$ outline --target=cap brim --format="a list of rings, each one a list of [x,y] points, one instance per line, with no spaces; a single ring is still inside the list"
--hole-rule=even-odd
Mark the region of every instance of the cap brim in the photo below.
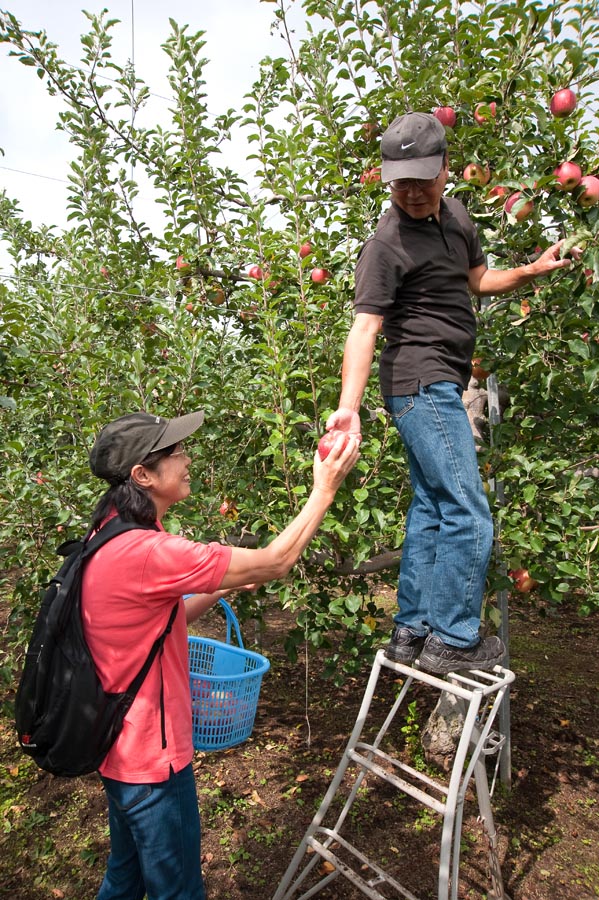
[[[197,430],[202,424],[204,420],[204,410],[195,412],[170,420],[164,432],[158,442],[152,448],[152,452],[163,449],[181,442],[187,438]]]
[[[408,178],[427,179],[431,179],[437,177],[441,170],[444,158],[444,154],[434,156],[400,160],[382,159],[381,178],[383,182],[389,182],[398,179]]]

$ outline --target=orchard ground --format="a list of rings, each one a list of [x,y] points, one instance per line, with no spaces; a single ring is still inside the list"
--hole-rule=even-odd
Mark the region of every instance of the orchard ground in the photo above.
[[[511,651],[516,680],[511,696],[513,785],[509,792],[497,786],[493,800],[505,886],[511,900],[590,900],[599,896],[599,731],[596,718],[596,687],[599,680],[599,616],[581,620],[572,608],[550,609],[519,597],[511,602]],[[369,666],[339,689],[322,680],[323,653],[311,653],[307,672],[304,659],[292,665],[283,654],[282,642],[290,624],[288,614],[273,609],[267,613],[262,648],[272,665],[264,680],[254,733],[246,744],[223,752],[196,755],[194,763],[203,821],[203,857],[209,900],[267,900],[271,897],[332,777],[353,726],[369,673]],[[0,896],[18,900],[57,898],[92,900],[96,895],[108,849],[104,795],[97,775],[73,780],[55,778],[40,771],[19,753],[8,709],[14,686],[4,687],[4,714],[0,724],[0,858],[2,862]],[[368,780],[352,809],[347,828],[366,841],[369,855],[394,871],[421,900],[435,899],[439,826],[433,813],[414,809],[390,787]],[[467,797],[464,821],[459,898],[485,898],[489,887],[485,847],[473,796]],[[417,692],[417,707],[410,721],[397,722],[397,740],[424,724],[433,698],[427,687]],[[325,900],[363,897],[342,877],[318,895]],[[386,709],[398,686],[392,674],[385,671],[373,705]],[[203,619],[203,631],[221,637],[222,621],[215,612]],[[251,644],[253,624],[244,624],[245,645]],[[385,596],[391,614],[394,598]],[[407,871],[401,869],[401,859],[408,860]]]

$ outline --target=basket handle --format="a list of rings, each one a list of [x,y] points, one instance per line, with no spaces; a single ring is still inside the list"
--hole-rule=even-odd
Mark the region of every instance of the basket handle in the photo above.
[[[224,610],[226,617],[227,632],[226,633],[226,643],[231,644],[231,626],[234,628],[238,644],[241,649],[244,649],[244,646],[239,626],[238,620],[230,604],[221,597],[218,602]]]
[[[230,604],[221,597],[218,601],[225,613],[226,617],[226,624],[227,628],[226,635],[226,643],[231,644],[231,629],[234,628],[238,644],[241,649],[245,649],[240,630],[238,620]],[[194,595],[192,594],[183,594],[183,601]]]

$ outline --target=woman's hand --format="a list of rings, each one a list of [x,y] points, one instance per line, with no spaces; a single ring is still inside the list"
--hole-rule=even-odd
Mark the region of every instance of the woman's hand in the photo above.
[[[334,496],[344,479],[354,466],[359,457],[360,436],[355,434],[349,434],[340,431],[328,455],[323,462],[317,451],[314,458],[314,489],[323,491]]]

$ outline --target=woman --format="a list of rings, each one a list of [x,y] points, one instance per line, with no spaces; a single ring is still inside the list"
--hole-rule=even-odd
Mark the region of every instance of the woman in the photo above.
[[[198,543],[165,532],[160,522],[170,507],[190,494],[189,457],[182,443],[203,423],[202,411],[170,420],[140,412],[121,417],[102,428],[90,455],[91,472],[110,483],[92,515],[92,527],[97,530],[114,514],[145,527],[120,534],[98,550],[86,565],[82,587],[82,612],[85,633],[105,691],[124,690],[145,661],[151,645],[164,629],[175,604],[179,609],[161,656],[155,660],[124,722],[123,729],[99,769],[108,799],[111,849],[98,900],[189,900],[205,900],[200,862],[200,821],[191,760],[193,756],[186,620],[197,617],[228,591],[282,577],[291,569],[315,534],[342,481],[358,459],[359,438],[352,438],[345,448],[343,435],[323,463],[315,455],[313,488],[303,510],[267,547],[253,550]],[[185,608],[182,595],[193,594]]]

